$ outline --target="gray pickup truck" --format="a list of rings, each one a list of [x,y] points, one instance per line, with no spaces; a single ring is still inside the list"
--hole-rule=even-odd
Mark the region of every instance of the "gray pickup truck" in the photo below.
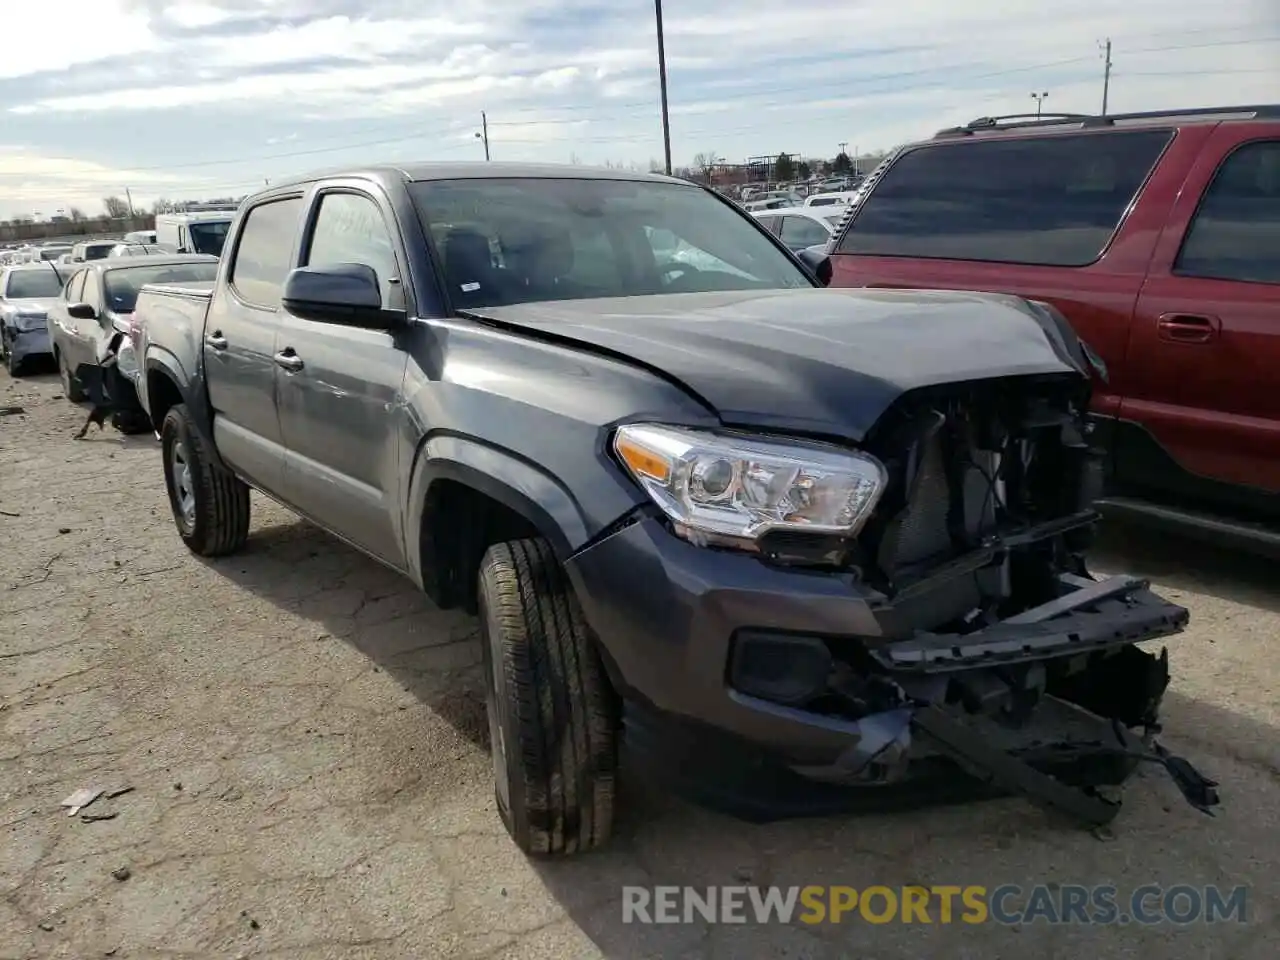
[[[1216,785],[1153,740],[1169,662],[1137,644],[1182,630],[1189,614],[1130,576],[1092,577],[1085,564],[1099,464],[1085,425],[1091,356],[1053,309],[1011,297],[965,293],[825,289],[831,269],[821,253],[794,254],[733,204],[687,181],[609,171],[483,163],[346,170],[273,185],[242,204],[213,284],[143,291],[134,314],[143,368],[141,397],[162,440],[165,481],[180,537],[200,556],[230,554],[247,541],[251,486],[410,578],[442,607],[461,606],[480,615],[498,807],[513,839],[529,854],[566,854],[598,846],[610,835],[620,740],[657,776],[744,816],[766,818],[839,807],[868,786],[962,780],[983,791],[1016,792],[1095,824],[1114,818],[1119,802],[1093,788],[1122,782],[1142,760],[1163,764],[1195,807],[1217,804]]]

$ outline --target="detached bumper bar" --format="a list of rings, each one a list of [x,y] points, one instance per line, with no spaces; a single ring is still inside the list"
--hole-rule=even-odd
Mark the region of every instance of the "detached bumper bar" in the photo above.
[[[968,634],[917,633],[915,637],[875,647],[871,655],[887,670],[931,673],[1046,657],[1068,656],[1109,647],[1125,642],[1137,642],[1177,633],[1186,627],[1190,616],[1185,608],[1167,602],[1149,590],[1149,582],[1130,576],[1114,576],[1098,581],[1066,574],[1060,576],[1061,596],[987,628]]]
[[[1075,787],[1016,756],[990,746],[984,737],[966,725],[953,719],[940,707],[932,705],[913,712],[911,726],[935,743],[974,778],[1004,792],[1021,794],[1034,803],[1067,815],[1092,826],[1103,826],[1115,819],[1121,807],[1120,802],[1107,799],[1090,786]],[[1148,744],[1135,736],[1120,723],[1112,725],[1117,743],[1092,745],[1084,749],[1081,759],[1106,760],[1110,758],[1156,762],[1165,767],[1189,804],[1209,815],[1218,803],[1217,782],[1204,777],[1187,760],[1172,755],[1157,743]]]

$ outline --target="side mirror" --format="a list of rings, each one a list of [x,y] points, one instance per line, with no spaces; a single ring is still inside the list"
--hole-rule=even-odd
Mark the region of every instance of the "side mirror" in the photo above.
[[[69,305],[67,309],[68,315],[74,319],[91,320],[97,319],[98,315],[96,310],[91,304],[83,302],[77,302]]]
[[[307,319],[378,329],[389,329],[403,318],[402,312],[383,309],[380,284],[375,269],[364,264],[340,263],[314,267],[301,267],[293,270],[285,280],[281,305],[292,314]]]
[[[809,247],[797,252],[797,257],[814,275],[820,284],[824,287],[829,286],[833,277],[833,268],[830,258],[822,248]]]

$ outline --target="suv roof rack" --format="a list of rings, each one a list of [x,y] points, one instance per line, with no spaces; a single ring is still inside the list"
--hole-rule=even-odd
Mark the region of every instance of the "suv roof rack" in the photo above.
[[[965,125],[939,130],[934,137],[969,136],[976,133],[1026,128],[1086,128],[1123,126],[1162,122],[1219,122],[1231,120],[1280,119],[1280,104],[1267,104],[1184,109],[1101,115],[1066,113],[1042,114],[1018,114],[978,118]]]

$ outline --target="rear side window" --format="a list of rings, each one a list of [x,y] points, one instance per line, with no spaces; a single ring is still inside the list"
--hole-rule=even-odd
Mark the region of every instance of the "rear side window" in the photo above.
[[[1186,238],[1174,270],[1183,276],[1280,284],[1280,140],[1249,143],[1234,151],[1223,164],[1206,191]]]
[[[230,274],[230,282],[241,297],[252,304],[273,309],[278,307],[285,278],[291,267],[292,254],[303,200],[296,197],[259,204],[247,211],[244,225],[240,233]]]
[[[791,215],[783,218],[780,236],[783,242],[793,249],[825,244],[830,236],[828,230],[819,223],[809,218],[797,215]]]
[[[839,253],[998,262],[1073,267],[1089,265],[1101,256],[1127,210],[1173,135],[1165,129],[927,145],[904,153],[861,202],[854,220],[837,247]]]

